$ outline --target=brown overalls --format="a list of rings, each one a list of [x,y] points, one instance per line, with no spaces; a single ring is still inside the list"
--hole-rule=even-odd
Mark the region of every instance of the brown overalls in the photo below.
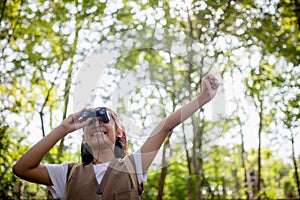
[[[115,159],[111,161],[106,171],[100,184],[97,182],[93,167],[93,164],[83,165],[84,164],[77,165],[73,164],[69,164],[66,188],[66,200],[92,200],[96,199],[103,200],[131,200],[140,199],[138,194],[141,194],[143,189],[142,185],[138,185],[137,179],[135,171],[135,164],[132,154],[131,156],[127,156],[123,159]],[[71,167],[75,167],[73,171]]]

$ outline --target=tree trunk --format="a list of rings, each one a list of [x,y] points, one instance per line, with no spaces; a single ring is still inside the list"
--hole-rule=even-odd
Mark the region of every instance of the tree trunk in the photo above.
[[[64,98],[63,118],[64,120],[66,117],[67,111],[70,95],[70,91],[71,87],[73,70],[74,62],[74,58],[78,41],[78,35],[82,25],[81,26],[80,15],[78,14],[76,14],[76,21],[75,38],[73,43],[72,50],[73,56],[67,72],[69,74],[65,83]],[[60,141],[59,148],[59,152],[62,152],[64,148],[64,139],[63,137]],[[76,4],[78,4],[78,1],[76,1]]]
[[[291,135],[292,151],[292,157],[294,166],[296,183],[297,186],[298,196],[300,199],[300,183],[298,171],[297,162],[295,156],[294,140],[294,136],[292,131],[291,130]]]
[[[172,132],[170,132],[165,141],[163,147],[162,163],[161,176],[160,174],[159,186],[158,191],[157,200],[161,200],[163,196],[164,187],[165,183],[165,179],[167,174],[168,167],[167,164],[166,153],[166,149],[169,148],[170,144],[170,138],[172,134]],[[171,94],[172,104],[173,113],[174,112],[176,107],[175,98],[173,94]],[[173,72],[172,70],[171,79],[172,77],[172,82],[175,83],[175,81]],[[161,98],[160,101],[161,105],[165,105],[163,103],[163,98]],[[166,116],[166,112],[164,112],[163,115],[164,119]],[[172,59],[170,55],[170,58],[171,62],[169,63],[172,63]]]
[[[188,185],[188,200],[192,200],[193,195],[192,182],[192,174],[191,163],[191,159],[189,155],[189,152],[187,146],[187,140],[185,134],[183,134],[184,138],[185,149],[187,162],[188,172],[188,174],[189,172],[187,181]],[[183,132],[184,133],[185,133],[184,124],[182,128]]]
[[[195,175],[196,179],[195,189],[196,197],[197,200],[201,200],[202,199],[201,190],[201,179],[200,172],[202,169],[202,158],[201,154],[202,154],[200,146],[202,146],[202,136],[201,131],[197,130],[197,126],[196,126],[194,118],[192,117],[193,134],[194,138],[193,139],[192,160]],[[192,90],[191,86],[192,82],[191,75],[193,71],[193,51],[191,50],[188,55],[188,74],[187,78],[188,86],[187,84],[189,95],[189,99],[191,102],[192,96]],[[189,45],[190,49],[192,49],[193,39],[194,38],[193,33],[193,26],[192,21],[189,15],[188,13],[188,24]],[[187,8],[187,14],[189,11]],[[195,150],[198,149],[198,151]]]
[[[63,121],[66,118],[68,105],[69,101],[70,90],[72,81],[71,78],[72,80],[73,66],[73,62],[72,62],[69,67],[68,71],[68,75],[65,85],[64,101],[63,116]],[[59,152],[62,152],[64,148],[64,139],[63,137],[60,141],[59,148]]]
[[[239,133],[240,131],[241,145],[241,153],[242,163],[242,167],[244,170],[244,180],[245,186],[244,186],[246,190],[245,189],[246,193],[245,191],[246,195],[247,200],[248,199],[250,198],[250,194],[248,194],[252,191],[250,190],[249,189],[251,185],[251,180],[247,178],[250,177],[247,174],[246,163],[245,165],[246,161],[246,154],[244,142],[244,136],[242,130],[242,124],[239,118],[238,122],[239,122],[240,129]]]
[[[262,127],[263,111],[263,105],[262,100],[259,100],[260,107],[259,116],[259,122],[258,139],[258,170],[256,186],[257,190],[256,191],[256,196],[260,199],[259,195],[261,188],[261,157],[261,139]]]
[[[168,168],[166,158],[166,150],[169,146],[169,140],[171,133],[167,138],[163,146],[162,164],[161,174],[159,183],[158,194],[156,199],[159,200],[161,200],[163,196],[164,187],[165,183],[165,180],[167,173]]]
[[[195,199],[201,200],[202,198],[202,180],[201,176],[203,165],[202,145],[203,134],[204,126],[204,110],[205,109],[201,108],[200,113],[201,122],[200,125],[199,130],[197,130],[196,138],[197,143],[196,147],[198,150],[198,152],[195,157],[199,159],[196,161],[195,174],[197,179],[196,184],[196,192],[197,198]]]

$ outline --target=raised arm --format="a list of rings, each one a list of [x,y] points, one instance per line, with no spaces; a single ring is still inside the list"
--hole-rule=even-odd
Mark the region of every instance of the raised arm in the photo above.
[[[202,89],[200,95],[195,99],[190,102],[177,110],[165,118],[157,125],[141,148],[142,158],[142,162],[143,172],[147,171],[159,149],[163,143],[165,139],[171,130],[191,116],[203,106],[211,100],[215,95],[219,86],[217,79],[210,75],[208,75],[203,78],[202,83]]]
[[[52,183],[45,165],[41,164],[41,162],[44,157],[55,144],[61,139],[69,133],[70,133],[77,129],[81,128],[89,123],[90,120],[82,121],[84,120],[79,120],[81,111],[77,112],[79,113],[72,114],[67,118],[57,127],[51,132],[32,147],[19,159],[13,167],[13,172],[18,176],[23,179],[33,182],[48,185],[52,185]]]

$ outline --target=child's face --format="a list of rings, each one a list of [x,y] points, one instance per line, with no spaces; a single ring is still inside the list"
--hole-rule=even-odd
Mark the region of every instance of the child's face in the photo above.
[[[116,140],[117,133],[116,129],[116,125],[112,117],[111,117],[109,122],[107,123],[99,122],[95,117],[93,120],[91,124],[85,127],[84,140],[93,148],[99,148],[99,146],[104,148],[109,147],[109,148],[113,148]]]

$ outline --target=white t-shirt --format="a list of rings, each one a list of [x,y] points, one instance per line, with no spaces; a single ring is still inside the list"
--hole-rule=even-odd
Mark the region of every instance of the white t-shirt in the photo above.
[[[68,166],[69,163],[65,162],[61,164],[46,164],[46,167],[48,171],[50,177],[53,184],[54,185],[47,188],[51,191],[53,198],[58,198],[65,199],[65,190]],[[148,174],[147,172],[145,173],[142,172],[142,160],[140,150],[138,150],[133,154],[135,162],[138,182],[141,183],[146,182]],[[103,163],[94,165],[94,171],[99,185],[109,165],[109,162],[105,163]]]

